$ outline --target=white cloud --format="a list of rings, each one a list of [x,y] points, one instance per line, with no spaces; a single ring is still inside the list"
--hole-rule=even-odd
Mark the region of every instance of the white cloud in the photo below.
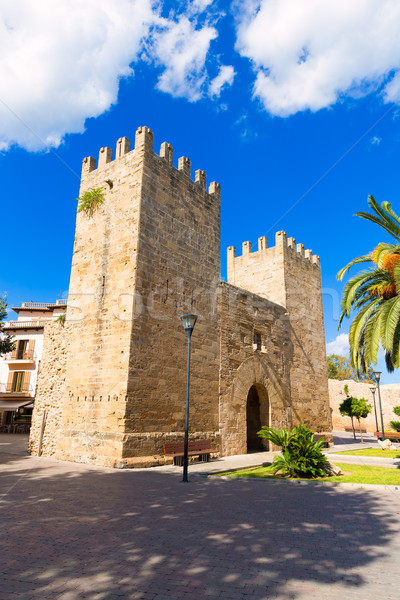
[[[349,355],[349,338],[348,334],[341,333],[332,341],[326,344],[326,349],[327,355],[336,354],[348,357]]]
[[[57,146],[66,133],[83,131],[86,117],[97,117],[117,101],[119,78],[132,75],[131,63],[138,54],[142,38],[146,35],[155,15],[152,6],[152,0],[121,0],[117,3],[111,3],[106,0],[67,0],[31,2],[27,0],[15,0],[0,5],[0,51],[2,58],[0,65],[0,148],[4,150],[14,143],[31,150],[37,150],[47,146]]]
[[[161,16],[161,3],[156,0],[120,0],[116,3],[105,0],[65,0],[32,2],[28,0],[14,0],[0,4],[0,152],[15,144],[32,151],[58,146],[67,133],[84,132],[86,118],[99,116],[117,102],[120,79],[134,75],[133,67],[140,59],[161,70],[157,85],[161,91],[195,101],[207,95],[211,79],[207,71],[211,43],[218,35],[217,29],[208,22],[211,0],[195,0],[182,6],[185,12],[170,12],[167,18]],[[211,84],[215,90],[229,83],[229,67],[224,67]],[[218,67],[218,58],[212,61],[213,68]],[[221,72],[225,73],[225,81],[221,79]]]
[[[212,97],[219,97],[223,88],[227,86],[231,86],[233,83],[235,72],[233,66],[229,65],[220,66],[220,70],[217,76],[210,82],[209,91],[209,95]]]
[[[159,22],[159,26],[154,34],[152,42],[149,47],[151,55],[160,65],[164,66],[164,71],[159,78],[157,86],[161,91],[166,92],[176,97],[185,97],[192,101],[199,100],[203,94],[202,89],[207,77],[205,64],[211,41],[218,36],[217,29],[206,24],[197,29],[196,20],[190,19],[185,15],[180,15],[177,20],[166,19]]]
[[[284,117],[308,109],[315,111],[333,104],[346,95],[360,97],[380,87],[384,101],[400,102],[400,37],[398,33],[400,18],[400,3],[396,0],[336,0],[332,3],[319,0],[264,0],[248,2],[243,0],[238,3],[237,15],[237,50],[252,61],[256,74],[253,94],[259,98],[270,113]]]
[[[378,146],[381,144],[382,140],[383,139],[377,136],[373,136],[370,141],[371,145]]]

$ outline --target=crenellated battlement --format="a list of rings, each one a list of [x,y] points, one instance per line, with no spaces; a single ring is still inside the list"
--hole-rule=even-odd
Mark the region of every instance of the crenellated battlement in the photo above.
[[[154,155],[165,161],[168,166],[177,171],[197,185],[207,194],[206,172],[199,169],[195,171],[195,177],[193,181],[191,178],[191,162],[189,158],[183,156],[178,158],[178,167],[173,167],[173,148],[171,144],[167,142],[162,142],[159,154],[154,153],[153,148],[154,137],[152,130],[147,127],[139,127],[135,134],[135,147],[131,149],[131,140],[125,136],[118,139],[116,144],[115,159],[113,156],[113,150],[108,147],[104,147],[100,148],[98,160],[96,166],[96,159],[90,156],[83,159],[82,168],[82,180],[95,171],[97,173],[102,170],[106,170],[110,165],[117,165],[119,160],[124,158],[128,154],[136,152],[149,152]],[[209,184],[208,194],[220,198],[220,185],[214,181]]]
[[[228,265],[237,259],[241,262],[245,262],[249,260],[254,260],[268,258],[268,259],[280,252],[284,252],[288,258],[299,259],[318,267],[320,266],[320,256],[314,255],[310,249],[305,250],[304,244],[296,244],[296,240],[292,237],[288,238],[286,232],[280,231],[275,234],[275,246],[269,247],[267,236],[261,236],[258,240],[258,250],[252,251],[252,245],[250,241],[246,241],[242,243],[242,254],[238,256],[234,245],[227,248]]]

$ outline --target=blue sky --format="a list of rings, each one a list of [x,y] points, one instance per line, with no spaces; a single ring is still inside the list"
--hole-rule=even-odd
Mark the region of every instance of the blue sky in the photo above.
[[[156,152],[165,140],[174,146],[175,166],[180,155],[190,157],[193,171],[201,168],[222,185],[222,278],[226,271],[226,246],[236,245],[239,253],[243,241],[266,235],[273,245],[275,232],[282,229],[321,256],[327,342],[330,350],[343,348],[343,337],[337,339],[338,304],[343,286],[336,281],[336,272],[354,256],[366,253],[384,238],[377,227],[351,215],[367,208],[367,196],[372,193],[378,201],[390,200],[400,212],[400,38],[400,6],[396,0],[359,0],[351,4],[338,0],[332,6],[321,0],[278,0],[222,2],[204,1],[157,3],[146,0],[121,0],[116,4],[103,0],[69,1],[31,3],[26,0],[16,0],[0,8],[0,43],[3,56],[0,67],[0,161],[2,177],[2,248],[0,291],[6,292],[11,306],[24,300],[47,301],[66,294],[68,287],[81,163],[83,156],[97,156],[101,146],[113,147],[120,136],[132,138],[138,126],[147,125],[154,131]],[[383,366],[383,382],[400,382],[400,374],[387,375]]]

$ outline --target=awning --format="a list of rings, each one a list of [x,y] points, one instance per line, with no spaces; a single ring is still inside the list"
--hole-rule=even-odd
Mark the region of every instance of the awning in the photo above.
[[[17,401],[11,402],[0,402],[0,412],[7,412],[9,411],[14,412],[23,407],[26,408],[33,408],[33,400],[31,400],[27,401],[26,399],[24,400]]]

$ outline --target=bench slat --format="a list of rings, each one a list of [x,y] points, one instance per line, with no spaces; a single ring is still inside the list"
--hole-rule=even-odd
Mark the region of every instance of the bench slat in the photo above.
[[[198,454],[198,455],[205,454],[209,454],[212,450],[211,445],[209,440],[196,440],[188,442],[188,455],[192,456]],[[164,444],[164,454],[167,456],[184,456],[184,442],[171,442]]]

